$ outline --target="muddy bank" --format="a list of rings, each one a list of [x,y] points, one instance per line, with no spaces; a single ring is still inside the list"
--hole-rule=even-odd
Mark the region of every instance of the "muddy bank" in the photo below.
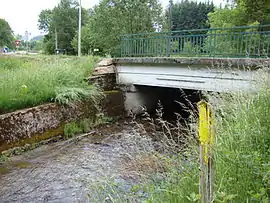
[[[0,166],[0,202],[102,202],[111,198],[108,194],[112,195],[114,199],[121,198],[133,202],[137,202],[147,197],[142,188],[137,189],[134,193],[134,188],[143,178],[142,174],[146,175],[153,170],[162,170],[162,167],[156,165],[150,154],[154,152],[154,148],[151,140],[141,134],[140,129],[133,124],[122,122],[115,125],[104,127],[91,133],[86,137],[78,141],[74,141],[70,142],[66,141],[45,145],[19,156],[14,157]],[[138,162],[133,157],[140,157]]]

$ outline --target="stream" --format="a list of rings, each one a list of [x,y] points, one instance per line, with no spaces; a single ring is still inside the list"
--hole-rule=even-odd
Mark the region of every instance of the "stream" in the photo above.
[[[141,135],[141,130],[135,125],[128,122],[121,122],[110,126],[105,126],[83,137],[79,140],[66,140],[41,146],[33,150],[26,152],[21,155],[15,156],[0,166],[0,202],[63,202],[67,203],[72,202],[119,202],[117,199],[127,202],[139,202],[148,196],[140,187],[134,193],[134,188],[138,187],[143,177],[147,176],[148,168],[135,167],[141,165],[137,163],[134,157],[140,157],[143,166],[148,164],[152,170],[153,164],[148,155],[155,151],[151,139]],[[146,161],[142,159],[143,156],[148,157]]]

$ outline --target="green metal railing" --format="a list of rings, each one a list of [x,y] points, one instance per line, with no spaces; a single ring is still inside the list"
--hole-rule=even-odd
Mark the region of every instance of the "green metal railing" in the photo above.
[[[262,25],[260,26],[245,26],[229,28],[212,28],[208,29],[186,30],[167,32],[160,32],[137,34],[129,34],[121,36],[121,57],[154,57],[185,56],[194,56],[217,57],[248,57],[255,58],[270,57],[270,25]]]

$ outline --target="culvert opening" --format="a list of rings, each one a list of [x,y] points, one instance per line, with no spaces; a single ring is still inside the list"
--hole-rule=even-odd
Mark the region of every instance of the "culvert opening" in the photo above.
[[[202,91],[196,90],[192,90],[176,88],[161,87],[143,86],[136,86],[136,89],[141,92],[143,97],[147,100],[151,100],[151,102],[146,102],[145,106],[147,111],[152,117],[156,117],[157,111],[162,111],[162,119],[169,121],[175,121],[180,118],[184,123],[193,113],[196,117],[198,113],[197,110],[197,104],[200,100],[205,99],[204,95],[203,95]]]

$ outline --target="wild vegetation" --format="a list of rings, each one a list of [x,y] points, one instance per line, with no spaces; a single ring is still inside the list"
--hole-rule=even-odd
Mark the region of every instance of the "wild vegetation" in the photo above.
[[[85,99],[91,97],[96,94],[101,94],[101,92],[97,91],[95,86],[88,85],[87,81],[85,80],[90,74],[97,59],[92,57],[85,58],[67,57],[47,57],[36,57],[35,58],[29,57],[0,57],[0,77],[2,82],[0,84],[1,95],[0,100],[0,113],[8,112],[28,107],[32,107],[43,103],[56,102],[64,104]]]
[[[64,138],[70,138],[77,135],[81,133],[86,133],[90,131],[90,130],[99,126],[100,125],[108,124],[112,123],[113,119],[113,118],[105,116],[106,115],[101,114],[97,114],[95,119],[86,118],[75,122],[76,121],[66,124],[64,127]]]
[[[210,100],[215,101],[212,106],[215,113],[216,133],[216,140],[214,148],[214,167],[215,171],[214,202],[230,202],[234,203],[243,202],[261,202],[265,203],[270,201],[270,167],[269,163],[270,157],[270,127],[269,122],[270,116],[270,105],[269,100],[270,92],[269,79],[266,79],[256,94],[242,92],[216,96],[210,96]],[[165,178],[161,181],[154,181],[153,186],[150,190],[151,196],[147,202],[200,202],[199,187],[199,156],[198,145],[193,142],[189,142],[188,149],[184,152],[169,157],[170,160],[177,160],[177,164],[170,166],[168,171],[164,174]]]

